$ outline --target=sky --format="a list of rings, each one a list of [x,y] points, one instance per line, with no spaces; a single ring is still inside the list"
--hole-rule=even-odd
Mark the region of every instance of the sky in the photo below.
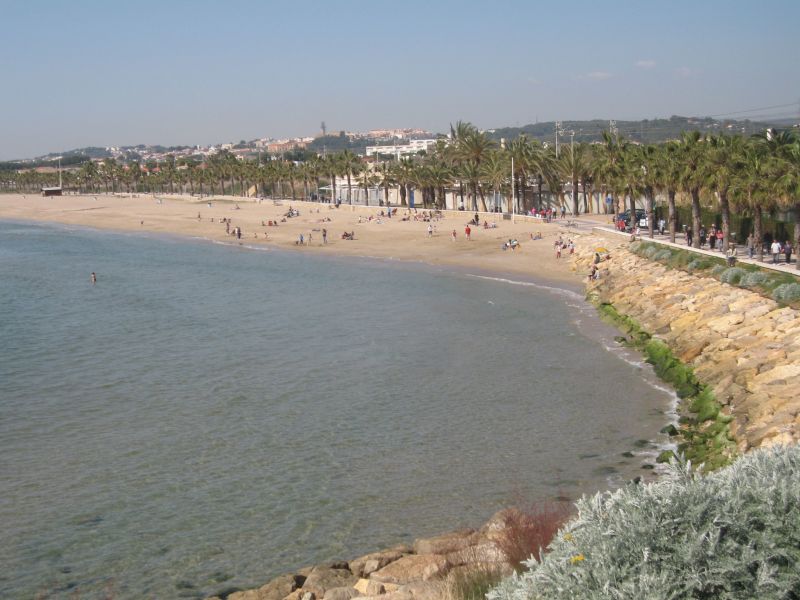
[[[796,0],[562,0],[423,1],[299,0],[140,0],[136,2],[82,0],[0,0],[0,160],[31,157],[80,147],[145,144],[188,145],[318,134],[323,120],[329,131],[411,127],[444,133],[458,119],[483,128],[523,125],[541,120],[636,119],[672,116],[797,117],[800,110],[800,1]]]

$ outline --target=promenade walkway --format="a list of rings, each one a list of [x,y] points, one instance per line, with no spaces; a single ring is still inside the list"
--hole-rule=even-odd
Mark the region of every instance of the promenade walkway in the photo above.
[[[737,245],[736,250],[737,263],[752,264],[764,269],[787,273],[796,276],[800,276],[800,272],[796,267],[797,255],[793,254],[791,264],[786,264],[784,254],[779,255],[779,263],[772,264],[772,255],[764,253],[764,260],[760,261],[755,258],[751,259],[747,258],[745,246]],[[699,249],[688,246],[684,243],[670,243],[668,234],[662,236],[656,232],[651,240],[646,231],[641,235],[637,236],[637,239],[689,251],[697,254],[726,259],[724,252],[705,249]],[[608,234],[630,240],[631,233],[620,232],[611,226],[594,225],[591,230],[599,233]]]

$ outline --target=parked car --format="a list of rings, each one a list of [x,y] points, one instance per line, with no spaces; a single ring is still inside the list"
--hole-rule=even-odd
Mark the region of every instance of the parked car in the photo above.
[[[636,209],[635,213],[637,222],[640,227],[647,227],[647,219],[645,211],[641,209]],[[618,214],[617,220],[623,220],[626,226],[630,226],[630,209]]]

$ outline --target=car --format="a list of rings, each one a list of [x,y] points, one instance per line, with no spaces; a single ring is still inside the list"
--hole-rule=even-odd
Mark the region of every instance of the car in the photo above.
[[[647,226],[642,224],[643,220],[646,224],[646,214],[644,210],[640,209],[636,209],[635,213],[639,226]],[[630,224],[630,209],[625,211],[617,215],[617,221],[621,220],[625,222],[626,226]]]

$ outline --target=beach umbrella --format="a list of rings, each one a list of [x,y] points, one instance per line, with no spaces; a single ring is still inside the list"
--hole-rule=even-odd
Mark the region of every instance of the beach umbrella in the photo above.
[[[595,252],[602,253],[608,253],[608,251],[606,248],[602,247],[597,247],[599,248],[595,248]]]

